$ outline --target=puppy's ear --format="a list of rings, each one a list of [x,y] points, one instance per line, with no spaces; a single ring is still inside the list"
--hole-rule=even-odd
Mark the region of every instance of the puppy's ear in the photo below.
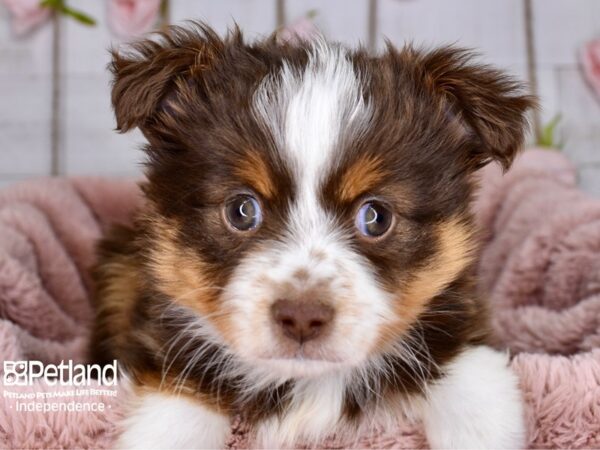
[[[174,26],[163,32],[157,33],[149,39],[132,44],[125,52],[112,51],[112,61],[109,67],[113,75],[112,101],[117,123],[117,129],[122,133],[138,126],[145,134],[147,126],[159,112],[165,108],[167,97],[173,94],[177,87],[185,84],[187,79],[209,69],[223,51],[225,43],[208,27],[201,24],[196,24],[189,29]]]
[[[472,54],[467,51],[450,47],[446,47],[423,55],[421,61],[421,73],[428,88],[449,101],[450,113],[458,117],[475,140],[468,156],[469,162],[478,168],[493,160],[499,162],[504,170],[508,169],[523,144],[528,127],[527,113],[532,108],[538,107],[535,97],[523,93],[523,86],[507,75],[490,67],[471,63]]]

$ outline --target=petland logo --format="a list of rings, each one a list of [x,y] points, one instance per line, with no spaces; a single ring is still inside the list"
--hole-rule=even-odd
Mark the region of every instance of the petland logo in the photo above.
[[[40,361],[30,360],[32,361],[4,361],[4,376],[3,380],[5,386],[31,386],[37,380],[44,380],[50,386],[60,385],[61,386],[89,386],[95,379],[100,386],[116,386],[118,369],[116,360],[109,364],[103,367],[98,364],[75,364],[71,361],[65,362],[63,361],[59,364],[45,364]]]

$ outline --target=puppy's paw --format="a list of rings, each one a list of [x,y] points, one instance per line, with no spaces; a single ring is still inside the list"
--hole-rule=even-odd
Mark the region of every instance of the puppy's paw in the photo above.
[[[218,449],[223,448],[229,431],[230,422],[228,418],[207,408],[197,401],[184,397],[155,393],[148,393],[138,397],[138,404],[122,424],[124,430],[115,447],[126,449]]]
[[[523,449],[526,443],[523,404],[517,377],[509,368],[506,354],[482,346],[468,349],[446,367],[446,376],[432,384],[428,392],[423,412],[423,419],[428,439],[432,449],[444,448],[465,449]]]

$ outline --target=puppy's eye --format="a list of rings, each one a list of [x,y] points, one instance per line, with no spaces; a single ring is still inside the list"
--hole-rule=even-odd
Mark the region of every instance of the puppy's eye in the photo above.
[[[358,212],[356,219],[356,226],[361,234],[368,237],[377,237],[381,236],[387,232],[391,226],[393,217],[391,211],[381,204],[373,201],[371,201],[362,205]]]
[[[239,195],[229,200],[226,204],[224,212],[226,219],[233,228],[240,231],[249,231],[258,227],[262,220],[262,213],[258,201],[253,197],[249,195]]]

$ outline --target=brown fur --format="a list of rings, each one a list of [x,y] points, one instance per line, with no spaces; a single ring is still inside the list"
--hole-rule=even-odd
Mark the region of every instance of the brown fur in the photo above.
[[[174,356],[166,350],[183,325],[168,314],[177,303],[214,324],[226,341],[235,325],[219,301],[219,290],[225,287],[239,259],[284,234],[289,207],[297,192],[290,167],[282,159],[272,136],[252,111],[252,94],[266,76],[278,73],[284,61],[300,71],[307,64],[307,42],[298,45],[278,44],[273,37],[248,46],[237,29],[222,40],[203,24],[186,29],[174,27],[154,40],[137,43],[129,54],[114,53],[112,98],[119,131],[139,127],[148,139],[147,183],[143,184],[148,203],[132,230],[118,230],[102,243],[96,272],[98,309],[92,356],[104,361],[116,356],[142,385],[155,387],[166,379],[168,387],[184,369],[195,347],[208,344],[196,336]],[[349,236],[355,234],[354,216],[364,195],[382,199],[395,211],[395,227],[381,240],[356,239],[351,246],[371,264],[383,287],[397,297],[395,324],[381,330],[381,339],[371,352],[396,369],[393,376],[354,386],[346,394],[346,415],[352,419],[377,403],[377,395],[383,397],[422,391],[426,382],[442,375],[437,368],[453,358],[464,346],[484,341],[486,333],[485,306],[475,290],[473,258],[476,249],[475,228],[469,213],[475,170],[493,160],[508,168],[523,141],[527,109],[534,105],[533,98],[522,94],[518,84],[498,71],[472,63],[469,52],[447,47],[429,53],[408,47],[399,50],[389,45],[387,51],[377,58],[360,49],[349,55],[353,65],[365,81],[363,96],[375,107],[369,128],[353,142],[340,139],[336,168],[323,181],[320,202]],[[184,390],[225,413],[243,408],[254,420],[284,410],[290,383],[242,397],[237,378],[222,375],[208,357],[189,370]],[[227,229],[220,208],[232,194],[251,191],[263,200],[265,220],[250,240]],[[426,369],[426,376],[386,351],[395,341],[417,335],[423,338],[410,344]],[[381,386],[381,393],[368,392],[372,385]],[[212,355],[225,350],[213,343]]]
[[[452,218],[440,224],[435,232],[438,248],[435,254],[424,266],[413,273],[410,279],[403,288],[399,291],[396,306],[397,321],[382,329],[379,351],[384,350],[387,344],[401,338],[427,308],[427,303],[441,293],[454,281],[469,268],[474,259],[475,243],[472,230],[466,223],[458,218]]]
[[[140,277],[138,252],[139,250],[133,241],[134,234],[131,230],[119,227],[113,230],[110,237],[102,242],[99,249],[99,263],[96,267],[93,274],[96,281],[96,320],[93,330],[92,339],[91,358],[95,361],[106,363],[115,358],[120,358],[120,349],[122,349],[131,329],[131,315],[139,294],[142,281]]]

